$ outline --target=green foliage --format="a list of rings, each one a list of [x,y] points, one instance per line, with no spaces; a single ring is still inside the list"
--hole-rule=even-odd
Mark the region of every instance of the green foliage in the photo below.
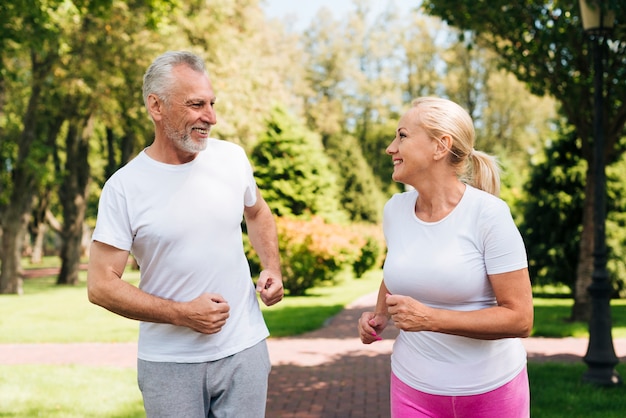
[[[563,283],[574,289],[582,218],[582,208],[584,196],[583,184],[586,167],[580,156],[579,144],[571,138],[575,132],[562,133],[570,137],[554,141],[545,148],[545,160],[532,166],[530,178],[525,187],[526,199],[522,205],[523,221],[520,226],[520,230],[525,240],[528,253],[531,277],[535,284]]]
[[[382,222],[382,211],[385,201],[385,197],[381,191],[381,187],[374,175],[372,168],[364,157],[359,144],[353,136],[346,134],[331,136],[326,143],[326,151],[332,160],[341,192],[340,197],[341,206],[348,212],[352,221],[361,222],[378,223]],[[379,158],[388,159],[383,154]]]
[[[378,257],[371,255],[371,247],[364,255],[362,250],[367,244],[369,240],[352,228],[336,224],[326,224],[321,217],[314,217],[310,220],[291,219],[282,217],[277,220],[277,226],[279,237],[279,245],[284,268],[284,286],[290,295],[303,295],[306,291],[314,286],[324,282],[332,282],[337,273],[347,267],[352,267],[356,263],[361,274],[367,269],[373,267]]]
[[[326,223],[320,216],[314,216],[310,219],[301,219],[289,217],[281,217],[276,219],[283,272],[284,286],[290,296],[303,295],[312,287],[324,284],[335,284],[337,275],[348,268],[358,278],[371,269],[381,267],[384,250],[384,239],[379,225],[359,224],[346,225]],[[253,275],[258,275],[261,268],[258,257],[246,238],[244,242]]]
[[[626,156],[622,155],[620,159],[606,168],[607,181],[607,211],[606,228],[608,255],[607,268],[614,284],[618,297],[626,298]]]
[[[402,190],[402,185],[393,181],[392,177],[393,169],[392,158],[386,154],[385,150],[394,138],[397,127],[397,120],[401,115],[395,115],[396,119],[387,121],[387,123],[380,125],[375,125],[364,131],[358,133],[359,137],[359,141],[364,158],[368,163],[372,170],[385,195],[390,196]]]
[[[369,270],[380,265],[382,261],[381,256],[385,248],[381,248],[381,240],[371,235],[366,237],[365,245],[360,249],[360,257],[358,257],[352,265],[355,276],[360,277]]]
[[[252,152],[250,158],[254,167],[257,182],[273,212],[279,216],[307,217],[316,214],[327,220],[338,221],[346,221],[347,215],[339,208],[339,190],[335,176],[330,167],[330,160],[324,151],[320,138],[300,124],[282,108],[274,107],[268,116],[267,129]]]
[[[576,268],[578,264],[586,165],[581,156],[580,141],[576,141],[574,132],[568,131],[545,148],[545,160],[532,166],[530,178],[525,187],[526,197],[521,206],[523,214],[523,221],[520,226],[520,230],[525,239],[528,253],[531,276],[535,284],[562,283],[574,289],[576,278]],[[608,255],[607,267],[617,292],[623,298],[626,294],[626,265],[624,261],[626,241],[626,160],[622,158],[607,168],[607,215],[606,228]]]

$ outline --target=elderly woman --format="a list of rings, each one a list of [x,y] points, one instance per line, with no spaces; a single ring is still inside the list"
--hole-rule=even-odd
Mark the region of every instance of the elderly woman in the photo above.
[[[390,318],[400,331],[391,356],[391,411],[393,417],[454,417],[509,418],[530,416],[530,399],[525,350],[520,340],[530,334],[533,323],[532,294],[524,243],[505,202],[499,198],[499,169],[493,157],[474,149],[474,127],[470,115],[456,103],[441,98],[425,97],[416,100],[399,121],[395,137],[385,152],[392,157],[394,168],[392,179],[411,186],[412,190],[394,195],[385,205],[384,228],[388,251],[375,312],[364,312],[358,323],[360,338],[366,345],[378,340]]]

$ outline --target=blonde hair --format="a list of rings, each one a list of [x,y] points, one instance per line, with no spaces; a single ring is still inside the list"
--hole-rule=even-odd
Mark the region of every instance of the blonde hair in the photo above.
[[[431,139],[442,142],[442,136],[449,135],[452,139],[452,144],[449,150],[449,162],[454,167],[458,178],[462,181],[472,186],[498,196],[500,191],[500,168],[495,157],[481,151],[474,150],[475,134],[473,121],[467,111],[457,104],[449,100],[436,97],[419,97],[412,102],[412,108],[417,109],[417,122],[427,133]]]

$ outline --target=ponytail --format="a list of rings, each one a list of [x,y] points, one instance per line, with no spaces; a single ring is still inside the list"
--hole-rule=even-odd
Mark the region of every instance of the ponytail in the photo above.
[[[495,157],[481,151],[472,150],[469,155],[468,161],[470,166],[468,183],[472,186],[487,192],[495,196],[499,196],[500,190],[500,167]]]

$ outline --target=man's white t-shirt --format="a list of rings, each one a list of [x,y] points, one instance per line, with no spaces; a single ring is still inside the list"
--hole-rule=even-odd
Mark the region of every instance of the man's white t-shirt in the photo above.
[[[496,306],[496,300],[487,275],[509,272],[527,267],[527,257],[523,241],[505,202],[494,196],[467,185],[462,199],[449,215],[437,222],[424,222],[415,216],[415,204],[418,194],[415,190],[394,195],[386,204],[384,214],[384,229],[388,250],[384,266],[384,281],[390,293],[409,296],[431,307],[461,311],[470,311]],[[394,345],[392,357],[392,371],[404,383],[423,392],[442,395],[470,395],[484,393],[500,386],[514,378],[526,366],[526,352],[520,340],[516,338],[493,340],[482,340],[433,332],[407,332],[401,331]]]
[[[243,246],[241,226],[244,206],[253,206],[256,201],[256,186],[251,166],[242,148],[232,143],[210,138],[206,150],[199,153],[193,161],[180,165],[169,165],[152,160],[144,151],[117,172],[106,182],[100,199],[98,217],[93,239],[121,249],[131,251],[140,266],[140,288],[145,292],[167,299],[178,301],[189,301],[204,293],[221,294],[230,306],[229,318],[220,332],[209,335],[196,332],[186,327],[146,322],[140,322],[138,357],[147,361],[188,363],[212,361],[232,355],[252,346],[266,338],[269,334],[260,310]]]

